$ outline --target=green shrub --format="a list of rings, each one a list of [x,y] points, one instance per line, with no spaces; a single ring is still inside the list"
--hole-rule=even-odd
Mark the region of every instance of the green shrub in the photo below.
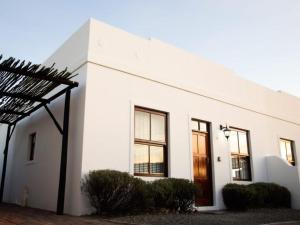
[[[256,183],[248,185],[248,188],[250,188],[254,190],[257,196],[257,201],[253,203],[254,207],[267,207],[272,208],[285,207],[290,208],[291,206],[291,195],[288,189],[286,188],[273,183],[268,183],[258,182],[260,183]]]
[[[154,207],[158,209],[165,208],[173,210],[187,211],[191,208],[194,202],[194,197],[198,190],[196,185],[188,180],[184,179],[167,178],[148,183],[138,178],[136,178],[124,172],[109,170],[98,170],[89,172],[82,180],[82,191],[86,193],[92,206],[96,209],[98,214],[107,213],[119,213],[137,211],[148,210]]]
[[[128,173],[110,170],[100,170],[89,172],[84,178],[82,182],[82,189],[87,195],[90,201],[90,204],[96,209],[98,214],[105,212],[112,213],[121,212],[125,212],[137,210],[141,210],[149,207],[151,200],[149,197],[148,186],[145,182],[140,179],[132,177]]]
[[[168,180],[170,179],[160,179],[162,180],[157,180],[151,183],[151,184],[150,188],[154,203],[154,206],[157,208],[170,208],[171,203],[173,196],[173,190],[172,183]]]
[[[136,211],[146,210],[150,209],[154,207],[154,203],[153,199],[152,194],[150,191],[150,188],[151,184],[144,181],[138,178],[133,178],[134,180],[134,188],[132,200],[131,205],[132,209]]]
[[[254,200],[255,196],[255,193],[248,189],[246,185],[232,184],[228,184],[226,185],[225,185],[222,191],[222,192],[224,203],[228,209],[239,210],[244,210],[248,208],[251,204],[253,198]]]
[[[248,208],[263,208],[286,207],[291,207],[291,197],[290,193],[287,188],[278,185],[273,183],[254,183],[249,185],[229,184],[225,185],[222,191],[224,203],[228,209],[239,210],[244,210]]]
[[[192,206],[194,202],[194,198],[197,191],[197,186],[192,182],[188,180],[184,179],[170,178],[162,179],[155,181],[151,184],[151,190],[154,202],[156,208],[165,208],[173,210],[188,211]]]

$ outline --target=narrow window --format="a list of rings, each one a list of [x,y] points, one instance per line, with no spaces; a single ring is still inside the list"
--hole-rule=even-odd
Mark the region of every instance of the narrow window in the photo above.
[[[281,138],[280,141],[280,147],[281,157],[290,163],[290,164],[294,166],[295,164],[294,154],[294,150],[293,145],[294,147],[293,141]]]
[[[251,179],[251,174],[250,157],[249,148],[248,131],[233,128],[229,128],[231,129],[230,139],[229,137],[231,154],[232,170],[232,174],[233,180],[250,181]]]
[[[28,161],[33,161],[34,159],[35,150],[36,140],[36,134],[35,132],[29,135],[29,146],[28,157]]]
[[[145,176],[167,176],[167,114],[157,111],[142,108],[138,107],[135,107],[135,136],[134,143],[135,141],[134,150],[134,175]]]

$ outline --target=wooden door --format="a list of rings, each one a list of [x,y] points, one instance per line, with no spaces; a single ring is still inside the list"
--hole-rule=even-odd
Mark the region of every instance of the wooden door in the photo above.
[[[200,191],[197,195],[195,201],[196,206],[207,206],[212,205],[212,192],[211,169],[211,164],[210,153],[209,138],[208,133],[203,132],[199,132],[193,131],[192,138],[193,144],[193,164],[194,178],[194,182],[200,186]]]

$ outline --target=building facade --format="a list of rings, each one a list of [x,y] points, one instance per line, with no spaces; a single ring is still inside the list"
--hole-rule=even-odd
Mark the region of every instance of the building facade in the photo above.
[[[247,184],[253,182],[274,182],[287,187],[292,192],[292,204],[294,208],[300,208],[299,177],[300,168],[298,163],[300,140],[300,99],[282,92],[276,92],[241,78],[222,66],[186,52],[154,39],[143,39],[95,20],[91,19],[67,40],[44,64],[49,65],[55,62],[58,68],[68,67],[73,72],[79,74],[75,78],[81,85],[72,92],[67,177],[65,205],[65,213],[80,215],[92,212],[88,202],[80,189],[82,176],[91,170],[102,169],[111,169],[125,171],[149,181],[166,177],[184,178],[193,180],[203,188],[204,196],[196,201],[199,210],[215,210],[224,208],[221,192],[223,185],[232,182]],[[47,112],[40,110],[17,126],[9,151],[7,176],[4,201],[55,211],[58,185],[61,137]],[[49,106],[60,120],[63,116],[63,100],[58,100]],[[221,125],[231,130],[229,138],[226,138]],[[0,130],[5,130],[3,125]]]

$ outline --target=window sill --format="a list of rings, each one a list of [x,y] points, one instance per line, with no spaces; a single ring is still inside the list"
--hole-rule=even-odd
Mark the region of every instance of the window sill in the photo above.
[[[159,177],[163,178],[164,177],[168,177],[163,174],[134,174],[135,177]]]
[[[253,180],[238,180],[232,179],[231,182],[239,184],[249,184],[253,183]]]
[[[161,176],[142,176],[134,175],[135,178],[138,178],[143,180],[147,182],[152,182],[157,180],[166,179],[169,177]]]
[[[37,164],[37,161],[33,160],[29,161],[26,161],[25,164],[27,166]]]

